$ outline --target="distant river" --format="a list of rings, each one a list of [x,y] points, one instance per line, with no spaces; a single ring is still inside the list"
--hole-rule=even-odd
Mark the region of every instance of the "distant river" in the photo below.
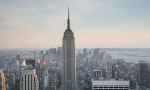
[[[141,49],[127,48],[103,48],[100,50],[105,51],[111,54],[113,59],[123,59],[128,62],[132,62],[137,63],[140,61],[138,60],[144,60],[149,63],[150,63],[150,48],[146,48],[142,49],[141,47]]]

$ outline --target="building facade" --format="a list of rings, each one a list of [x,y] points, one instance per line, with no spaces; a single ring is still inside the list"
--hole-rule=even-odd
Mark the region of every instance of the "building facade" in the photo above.
[[[37,76],[35,73],[35,70],[33,69],[34,70],[30,69],[24,69],[23,75],[21,76],[20,85],[20,90],[39,90],[39,86]]]
[[[68,17],[67,24],[67,28],[64,33],[63,40],[62,52],[63,56],[63,60],[62,65],[63,72],[62,76],[63,74],[62,79],[62,90],[75,90],[76,88],[76,67],[75,52],[75,41],[74,34],[71,29],[70,26],[69,11],[68,9]]]
[[[129,81],[119,80],[111,79],[113,80],[92,80],[92,90],[130,90]]]
[[[46,90],[46,89],[49,85],[49,75],[48,70],[43,70],[42,73],[42,81],[41,79],[42,83],[41,82],[42,85],[42,90]]]
[[[4,74],[0,69],[0,90],[6,90],[6,82]]]
[[[146,84],[148,79],[148,74],[147,76],[148,72],[148,63],[147,63],[144,61],[140,61],[139,64],[139,83],[142,84]]]
[[[37,77],[36,72],[34,68],[29,66],[30,67],[27,66],[25,61],[24,59],[21,66],[21,70],[22,74],[21,72],[20,85],[20,90],[39,90],[39,82]]]

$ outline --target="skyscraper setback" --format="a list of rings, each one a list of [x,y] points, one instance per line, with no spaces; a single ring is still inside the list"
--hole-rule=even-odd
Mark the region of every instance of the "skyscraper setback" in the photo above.
[[[64,33],[63,40],[63,44],[62,48],[63,52],[62,55],[63,53],[63,57],[62,68],[63,66],[62,70],[63,68],[62,84],[62,89],[65,90],[75,90],[76,88],[76,67],[75,52],[75,41],[74,34],[71,29],[70,26],[69,10],[69,7],[68,10],[68,15],[67,24],[67,28]]]

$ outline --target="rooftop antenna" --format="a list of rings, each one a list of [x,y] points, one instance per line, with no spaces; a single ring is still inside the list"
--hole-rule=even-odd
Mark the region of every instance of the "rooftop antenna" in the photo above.
[[[68,15],[67,24],[67,28],[70,29],[70,18],[69,7],[69,3],[68,5]]]

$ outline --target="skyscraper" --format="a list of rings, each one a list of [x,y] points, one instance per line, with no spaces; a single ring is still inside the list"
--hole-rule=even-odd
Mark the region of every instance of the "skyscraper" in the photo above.
[[[144,61],[140,61],[139,64],[139,83],[142,85],[146,85],[147,84],[148,76],[148,63],[147,63]]]
[[[22,71],[20,81],[20,90],[39,90],[39,84],[35,70],[34,68],[33,70],[33,66],[31,69],[31,66],[27,66],[25,60],[23,60],[21,68],[21,73]]]
[[[63,40],[63,44],[62,48],[63,52],[62,51],[63,56],[63,60],[62,65],[63,69],[62,67],[63,70],[62,83],[62,89],[65,90],[75,90],[76,88],[76,67],[75,52],[75,41],[74,34],[71,29],[70,26],[69,12],[69,8],[68,11],[68,15],[67,24],[67,28],[64,33]]]
[[[21,77],[20,84],[20,90],[40,90],[37,88],[39,88],[37,76],[35,72],[35,69],[24,69],[23,74]]]
[[[0,70],[0,90],[6,90],[6,82],[4,74],[2,70]]]
[[[41,85],[42,89],[40,90],[46,90],[46,89],[49,85],[49,76],[48,67],[47,69],[46,64],[44,67],[44,64],[41,72]]]

